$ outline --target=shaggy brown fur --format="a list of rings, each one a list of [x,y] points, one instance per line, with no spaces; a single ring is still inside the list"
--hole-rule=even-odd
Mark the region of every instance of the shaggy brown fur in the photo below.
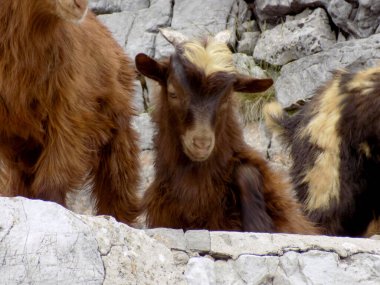
[[[287,116],[277,102],[266,106],[265,116],[269,128],[280,135],[289,147],[294,161],[291,171],[291,175],[296,188],[299,199],[304,203],[306,212],[313,221],[325,228],[325,233],[331,235],[356,236],[365,236],[367,231],[374,234],[380,215],[380,184],[377,176],[380,171],[380,162],[379,158],[380,150],[380,99],[379,95],[380,85],[380,68],[373,68],[357,73],[352,73],[345,71],[336,72],[333,79],[316,93],[310,102],[298,113],[292,117]]]
[[[137,69],[146,76],[160,82],[161,89],[152,115],[158,129],[154,139],[156,152],[155,168],[156,172],[155,179],[146,192],[143,201],[143,207],[147,214],[147,227],[167,227],[187,229],[229,230],[246,231],[301,233],[308,234],[316,232],[314,228],[303,216],[299,206],[290,191],[290,186],[282,176],[272,171],[264,159],[244,142],[233,101],[233,91],[256,92],[265,90],[273,84],[271,79],[257,79],[240,76],[232,68],[232,56],[226,45],[209,39],[203,42],[186,42],[176,46],[176,52],[167,60],[158,62],[144,54],[137,55],[136,60]]]
[[[100,24],[92,13],[87,13],[87,0],[1,0],[0,8],[0,152],[7,174],[8,190],[10,194],[52,201],[65,205],[65,194],[72,189],[80,187],[88,175],[94,182],[93,194],[97,201],[98,214],[109,214],[124,222],[132,223],[138,214],[138,201],[136,195],[138,180],[138,148],[136,144],[137,136],[131,125],[131,117],[133,113],[131,106],[134,72],[129,61],[104,26]]]

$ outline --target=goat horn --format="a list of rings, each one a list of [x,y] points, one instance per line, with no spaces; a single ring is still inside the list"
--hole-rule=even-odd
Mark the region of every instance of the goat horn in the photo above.
[[[231,32],[229,30],[225,30],[223,31],[222,31],[218,33],[214,36],[214,39],[219,42],[227,44],[229,41],[231,36]]]
[[[186,36],[179,32],[168,28],[159,28],[159,31],[168,42],[175,46],[183,42],[188,40],[188,38]]]

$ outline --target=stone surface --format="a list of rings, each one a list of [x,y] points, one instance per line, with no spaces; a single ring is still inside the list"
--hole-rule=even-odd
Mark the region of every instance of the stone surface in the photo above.
[[[211,248],[209,231],[205,230],[191,230],[193,231],[189,231],[185,232],[185,234],[186,248],[193,251],[204,252],[209,252]]]
[[[89,6],[92,10],[98,14],[109,14],[117,12],[128,11],[136,11],[141,9],[148,8],[150,3],[150,0],[90,0],[89,2]]]
[[[212,35],[218,32],[230,28],[232,36],[236,34],[236,27],[241,23],[247,20],[249,15],[246,3],[241,0],[210,0],[206,1],[202,0],[176,0],[173,10],[173,17],[170,26],[173,29],[180,32],[189,37],[197,36]],[[173,50],[172,46],[159,34],[156,41],[156,58],[161,58],[169,55]],[[232,38],[231,42],[233,46],[236,44],[236,38]]]
[[[147,113],[143,113],[138,116],[134,118],[133,123],[135,127],[136,130],[138,130],[140,137],[140,149],[143,150],[152,150],[153,148],[153,144],[152,139],[154,132],[154,127],[151,121],[150,115]]]
[[[333,71],[340,68],[346,68],[350,70],[358,70],[377,65],[380,63],[380,34],[376,34],[366,39],[346,41],[335,44],[331,49],[297,60],[284,66],[281,70],[281,74],[275,83],[276,95],[280,103],[285,107],[289,107],[298,101],[310,98],[318,87],[324,84],[327,80],[331,79]]]
[[[297,20],[291,20],[284,23],[262,33],[256,44],[253,55],[256,60],[262,60],[274,65],[283,65],[294,60],[325,50],[332,46],[336,42],[335,35],[330,26],[328,17],[326,13],[322,8],[317,9],[307,17]]]
[[[240,53],[244,53],[250,55],[252,55],[252,51],[253,51],[259,38],[260,34],[260,32],[244,32],[239,42],[238,41],[237,52]]]
[[[234,64],[238,72],[247,75],[259,78],[264,78],[268,77],[268,74],[260,67],[256,64],[254,58],[243,53],[235,53],[234,55],[233,53],[233,58]]]
[[[380,22],[380,2],[376,0],[356,0],[354,1],[338,0],[263,0],[256,0],[252,5],[257,18],[260,20],[259,23],[262,27],[264,23],[280,23],[285,15],[296,14],[307,8],[311,8],[322,7],[326,9],[335,25],[342,30],[356,38],[363,38],[368,37],[377,32]]]
[[[133,229],[110,218],[93,217],[76,215],[60,206],[53,203],[29,200],[22,198],[0,198],[0,207],[2,213],[0,217],[0,284],[135,284],[141,282],[140,284],[174,284],[183,280],[182,276],[175,270],[172,255],[169,249],[151,239],[142,231]],[[161,280],[164,275],[166,280]]]
[[[189,231],[184,234],[182,230],[162,229],[137,230],[117,222],[112,218],[104,216],[96,217],[77,215],[53,203],[21,198],[0,198],[0,207],[2,211],[0,218],[0,284],[176,284],[292,284],[380,284],[380,240],[368,239],[337,238],[322,236],[311,236],[275,234],[226,232]],[[210,251],[206,252],[202,248],[203,240],[188,242],[190,237],[200,236],[210,236]]]

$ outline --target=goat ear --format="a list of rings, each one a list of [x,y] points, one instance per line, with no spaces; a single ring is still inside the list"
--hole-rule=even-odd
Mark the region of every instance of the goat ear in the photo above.
[[[159,28],[159,32],[163,35],[164,38],[174,46],[176,46],[183,42],[187,41],[188,39],[186,36],[179,32],[168,28]]]
[[[223,31],[222,31],[218,33],[214,36],[214,39],[218,42],[219,42],[223,43],[228,44],[229,41],[231,37],[231,32],[229,30],[225,30]]]
[[[237,75],[236,80],[234,84],[234,91],[251,93],[262,92],[266,90],[273,85],[273,81],[271,78],[261,79],[245,76],[241,75]]]
[[[159,83],[163,84],[167,83],[166,82],[167,67],[145,54],[141,53],[135,56],[135,64],[138,71],[145,76],[159,82]]]

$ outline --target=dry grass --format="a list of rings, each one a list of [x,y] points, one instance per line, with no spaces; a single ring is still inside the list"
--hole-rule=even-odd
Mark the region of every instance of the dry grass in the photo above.
[[[237,97],[240,102],[240,110],[243,119],[245,123],[248,123],[256,121],[261,121],[262,117],[262,111],[265,104],[275,99],[275,89],[273,85],[272,87],[265,91],[260,93],[237,93]],[[275,81],[279,77],[281,66],[273,66],[264,62],[260,62],[256,64],[270,77]]]

